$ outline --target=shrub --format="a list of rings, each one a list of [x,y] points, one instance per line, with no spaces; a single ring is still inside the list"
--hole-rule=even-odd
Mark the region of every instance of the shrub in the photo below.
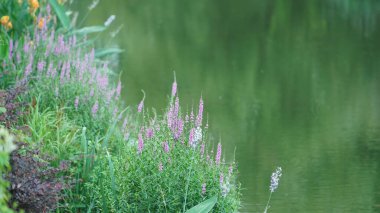
[[[43,159],[38,149],[25,150],[25,148],[20,152],[16,151],[11,154],[11,161],[12,171],[7,176],[7,178],[11,184],[10,191],[12,195],[12,200],[18,203],[19,207],[29,212],[47,212],[56,209],[58,203],[62,198],[61,190],[70,188],[67,178],[61,175],[69,168],[67,162],[62,161],[59,168],[51,167],[49,162],[54,160],[47,156]]]
[[[120,210],[124,212],[182,212],[215,195],[219,197],[213,212],[235,212],[239,207],[240,193],[238,184],[236,180],[236,169],[234,164],[228,165],[221,158],[221,143],[215,153],[206,151],[210,148],[207,142],[207,128],[202,128],[203,101],[201,100],[198,115],[194,118],[194,114],[181,116],[178,96],[176,102],[172,103],[166,115],[162,119],[145,117],[141,113],[138,118],[143,120],[141,126],[137,128],[126,127],[130,137],[125,141],[119,141],[118,150],[104,150],[104,154],[97,161],[90,180],[86,184],[87,193],[85,198],[91,198],[87,202],[92,204],[92,208],[104,211],[116,212]]]
[[[9,89],[6,91],[0,91],[0,124],[2,124],[9,128],[13,126],[17,123],[19,117],[21,117],[21,116],[26,113],[22,110],[25,105],[26,104],[17,100],[21,94],[22,95],[25,91],[25,88],[22,84],[17,87]]]

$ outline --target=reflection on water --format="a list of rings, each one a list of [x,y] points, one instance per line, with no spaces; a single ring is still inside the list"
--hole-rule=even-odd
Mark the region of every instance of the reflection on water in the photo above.
[[[278,191],[273,194],[270,212],[380,212],[380,136],[380,47],[380,3],[375,0],[313,0],[307,1],[301,0],[285,1],[281,0],[249,1],[211,0],[207,1],[147,0],[108,0],[102,2],[88,18],[86,25],[102,24],[111,13],[117,16],[113,29],[123,24],[123,28],[115,41],[111,41],[105,33],[102,42],[116,44],[127,50],[120,57],[119,68],[123,71],[124,95],[127,104],[137,104],[141,97],[140,88],[147,92],[146,105],[162,109],[165,105],[175,69],[182,99],[190,108],[202,93],[209,116],[211,130],[217,141],[221,137],[227,159],[232,160],[236,146],[235,157],[239,165],[244,197],[242,212],[262,212],[269,194],[269,176],[276,166],[283,166],[283,174]],[[77,1],[79,7],[85,10],[90,1]]]

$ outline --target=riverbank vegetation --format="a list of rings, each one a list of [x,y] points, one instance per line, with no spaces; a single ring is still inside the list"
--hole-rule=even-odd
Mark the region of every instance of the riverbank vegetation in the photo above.
[[[237,167],[235,163],[226,163],[222,155],[222,145],[208,139],[208,124],[203,117],[203,100],[201,96],[197,109],[186,111],[181,108],[177,84],[174,78],[172,92],[168,98],[168,106],[163,115],[158,114],[153,110],[144,107],[145,95],[137,106],[127,106],[122,102],[121,90],[123,86],[104,55],[115,51],[96,52],[90,34],[105,31],[115,17],[111,16],[103,25],[76,29],[64,9],[63,1],[50,0],[46,1],[29,0],[27,1],[0,1],[1,23],[0,110],[1,131],[14,135],[1,138],[0,169],[2,173],[0,184],[0,208],[2,212],[23,210],[30,212],[184,212],[201,203],[216,212],[236,212],[240,205],[240,186],[237,180]],[[13,141],[18,147],[14,152]]]

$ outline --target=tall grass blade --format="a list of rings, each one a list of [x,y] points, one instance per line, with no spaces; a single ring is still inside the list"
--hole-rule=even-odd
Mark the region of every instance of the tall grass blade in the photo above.
[[[88,26],[90,27],[86,27],[76,30],[72,31],[71,34],[86,35],[92,33],[98,33],[103,31],[107,29],[106,27],[102,26]]]
[[[113,54],[119,54],[125,51],[123,49],[115,48],[108,48],[106,49],[96,50],[95,55],[97,57],[102,57]]]
[[[49,0],[49,2],[56,13],[62,25],[65,29],[69,29],[70,27],[70,21],[68,16],[66,15],[65,10],[60,4],[58,4],[57,0]]]
[[[207,213],[211,211],[214,206],[217,202],[217,196],[214,196],[193,207],[184,213]]]

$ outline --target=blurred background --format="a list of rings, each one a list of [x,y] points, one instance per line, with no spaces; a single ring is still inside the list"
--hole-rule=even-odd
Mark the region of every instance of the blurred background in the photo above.
[[[263,212],[269,195],[270,175],[278,165],[284,169],[279,188],[272,196],[270,212],[380,212],[380,27],[380,1],[374,0],[213,0],[101,0],[99,5],[90,12],[82,26],[101,25],[111,15],[116,15],[111,31],[103,33],[98,41],[99,47],[107,45],[125,49],[117,58],[116,70],[122,71],[123,97],[127,104],[136,106],[142,97],[141,88],[146,92],[146,107],[155,107],[159,113],[165,109],[173,80],[173,70],[176,74],[183,110],[190,110],[193,105],[197,106],[201,93],[205,102],[205,110],[209,117],[210,130],[215,144],[221,139],[227,162],[237,160],[243,195],[243,206],[240,212]],[[73,9],[81,12],[80,20],[87,13],[91,0],[81,0],[74,3]],[[114,39],[109,32],[121,29]]]

